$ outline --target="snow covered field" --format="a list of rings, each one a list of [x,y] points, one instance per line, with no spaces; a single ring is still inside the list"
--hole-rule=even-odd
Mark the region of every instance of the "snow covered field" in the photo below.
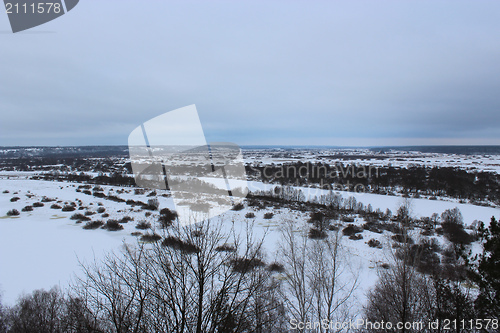
[[[92,196],[76,191],[80,184],[30,180],[26,179],[27,174],[20,173],[5,175],[0,176],[0,291],[6,304],[13,304],[20,294],[40,288],[49,288],[57,284],[63,289],[67,287],[75,273],[79,273],[79,261],[88,262],[101,258],[109,251],[118,250],[123,242],[136,242],[137,238],[130,233],[139,231],[134,226],[141,221],[147,221],[157,226],[158,213],[152,212],[150,216],[145,216],[146,211],[126,204]],[[285,218],[297,221],[297,231],[306,234],[309,226],[306,222],[309,217],[308,213],[290,211],[286,208],[257,210],[252,207],[246,207],[240,211],[227,211],[222,217],[228,227],[235,226],[236,230],[244,228],[246,221],[245,214],[251,211],[256,214],[254,232],[256,237],[267,233],[265,245],[268,253],[268,261],[273,261],[280,237],[278,228]],[[356,293],[361,305],[364,301],[365,292],[375,284],[377,277],[377,265],[388,260],[388,251],[370,247],[365,243],[370,239],[378,239],[386,249],[390,236],[385,232],[380,234],[365,230],[363,240],[356,241],[350,240],[346,237],[342,238],[346,257],[355,272],[359,268],[360,286]],[[434,213],[440,214],[447,209],[457,207],[462,211],[466,225],[471,224],[475,220],[482,220],[487,224],[492,216],[500,217],[500,209],[438,200],[412,199],[413,215],[417,217],[422,216],[430,216]],[[110,218],[118,219],[124,216],[130,216],[134,220],[123,224],[124,229],[119,231],[93,230],[85,230],[81,228],[85,222],[79,224],[69,218],[75,213],[94,212],[100,207],[100,202]],[[402,201],[401,197],[345,192],[340,192],[345,199],[351,196],[366,205],[371,204],[374,209],[380,208],[383,212],[388,208],[395,212]],[[150,191],[140,194],[134,194],[134,188],[103,186],[104,193],[116,195],[126,200],[131,199],[147,202]],[[79,202],[76,210],[72,212],[63,212],[59,209],[50,209],[51,204],[57,203],[62,206],[71,202]],[[160,208],[174,208],[171,198],[160,195],[167,193],[159,191],[156,197],[160,203]],[[57,200],[46,203],[30,212],[21,212],[24,207],[40,201],[45,197]],[[249,182],[249,189],[253,191],[273,187],[257,182]],[[304,193],[310,198],[317,195],[326,194],[327,190],[305,189]],[[8,217],[6,212],[14,208],[22,213],[18,216]],[[263,219],[264,212],[274,212],[274,217],[270,219]],[[98,213],[90,216],[93,220],[102,219]],[[18,202],[11,202],[12,197],[19,197]],[[211,181],[215,183],[221,180],[216,179]],[[355,220],[355,224],[363,222]]]

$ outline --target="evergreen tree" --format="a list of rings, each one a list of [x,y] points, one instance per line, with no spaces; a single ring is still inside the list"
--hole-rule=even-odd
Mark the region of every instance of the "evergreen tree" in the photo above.
[[[500,312],[500,225],[496,219],[492,216],[489,228],[487,230],[482,223],[479,231],[484,241],[482,255],[481,253],[473,274],[479,286],[480,291],[475,304],[480,318],[496,318]]]

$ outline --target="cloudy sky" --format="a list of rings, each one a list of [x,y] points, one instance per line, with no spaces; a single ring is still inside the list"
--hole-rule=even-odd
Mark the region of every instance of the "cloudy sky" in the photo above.
[[[491,0],[477,1],[416,1],[293,1],[255,0],[241,1],[80,0],[79,5],[66,15],[44,25],[22,33],[12,34],[6,14],[0,15],[0,145],[126,145],[129,133],[141,123],[168,111],[195,103],[208,141],[228,141],[243,145],[321,145],[340,146],[450,144],[500,144],[500,2]]]

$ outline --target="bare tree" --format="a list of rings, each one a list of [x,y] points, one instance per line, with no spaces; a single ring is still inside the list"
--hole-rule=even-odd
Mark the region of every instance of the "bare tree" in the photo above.
[[[392,247],[390,251],[392,266],[388,269],[380,268],[378,281],[374,288],[368,293],[368,300],[365,310],[366,319],[370,322],[389,322],[395,327],[397,323],[410,323],[432,319],[432,311],[433,299],[431,286],[427,278],[416,270],[419,254],[412,250],[409,232],[411,220],[412,202],[406,197],[397,210],[397,215],[399,222],[400,242]],[[422,328],[410,328],[402,327],[402,333],[422,331]]]
[[[143,246],[135,248],[125,244],[123,250],[120,254],[109,254],[102,263],[96,263],[87,266],[82,264],[84,276],[78,280],[74,287],[74,291],[83,304],[86,310],[93,314],[96,321],[100,321],[103,326],[104,331],[121,333],[128,332],[146,332],[148,327],[144,323],[146,302],[150,293],[150,289],[148,285],[147,272],[149,268],[145,263],[144,256],[146,252]]]
[[[421,274],[417,272],[415,268],[406,261],[410,257],[406,257],[401,260],[394,258],[392,267],[386,270],[379,271],[379,279],[374,289],[369,292],[367,297],[368,301],[365,310],[366,319],[370,322],[389,322],[395,327],[397,323],[411,323],[420,321],[424,322],[432,317],[432,298],[430,286],[427,279]],[[402,332],[416,332],[420,329],[408,329],[403,327]]]
[[[284,264],[286,277],[282,284],[281,293],[288,311],[289,319],[299,322],[326,322],[343,321],[351,316],[352,299],[353,293],[357,286],[357,275],[350,271],[346,262],[342,259],[344,253],[341,244],[341,237],[336,232],[321,240],[311,240],[305,235],[298,233],[292,220],[286,220],[281,231],[281,241],[279,255]],[[329,332],[330,330],[322,328],[322,332]]]
[[[251,226],[247,227],[242,238],[233,230],[225,229],[222,223],[206,221],[185,227],[170,227],[164,230],[164,241],[152,245],[126,246],[123,253],[108,257],[102,266],[83,267],[85,278],[81,279],[77,289],[79,297],[84,300],[87,307],[98,318],[105,323],[106,331],[112,332],[275,332],[274,324],[279,318],[280,304],[276,294],[277,283],[266,269],[262,249],[263,240],[255,241],[251,233]]]

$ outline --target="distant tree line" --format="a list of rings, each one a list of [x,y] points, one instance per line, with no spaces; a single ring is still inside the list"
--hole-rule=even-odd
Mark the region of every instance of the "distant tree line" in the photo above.
[[[394,167],[377,167],[376,173],[368,166],[348,164],[336,164],[298,162],[279,165],[261,165],[257,166],[247,165],[246,170],[250,178],[269,183],[275,183],[283,185],[308,186],[312,185],[327,186],[334,183],[340,191],[348,184],[359,184],[373,193],[386,194],[401,193],[417,197],[421,195],[434,196],[443,196],[473,201],[473,203],[488,200],[500,205],[500,175],[490,172],[470,172],[456,167],[438,167],[410,166],[406,168]]]

